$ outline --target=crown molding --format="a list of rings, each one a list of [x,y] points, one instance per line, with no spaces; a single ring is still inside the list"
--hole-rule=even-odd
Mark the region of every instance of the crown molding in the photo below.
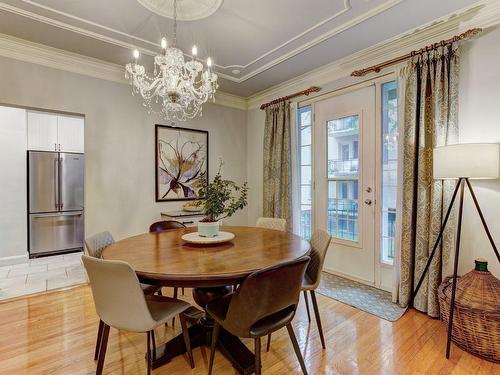
[[[244,65],[238,64],[224,65],[214,64],[218,69],[218,75],[222,78],[238,83],[242,83],[271,68],[337,35],[342,32],[370,19],[402,2],[404,0],[387,0],[371,9],[343,23],[281,55],[239,77],[234,76],[223,72],[234,68],[245,69],[278,51],[322,26],[348,12],[352,9],[350,0],[343,0],[343,9],[287,40]],[[8,4],[0,2],[0,9],[53,26],[131,50],[138,47],[132,44],[95,31],[79,27]],[[23,0],[28,4],[45,10],[109,32],[124,37],[128,40],[135,40],[156,47],[157,43],[90,21],[39,3],[33,0]],[[156,52],[147,48],[139,47],[140,52],[149,56],[155,56]]]
[[[492,0],[482,0],[466,8],[454,12],[437,20],[377,44],[358,52],[257,93],[246,98],[223,92],[217,92],[215,104],[243,110],[258,108],[263,103],[291,92],[298,91],[306,86],[315,85],[321,86],[342,79],[349,78],[351,72],[367,65],[373,65],[426,45],[431,41],[444,39],[470,28],[477,27],[488,28],[500,24],[500,1]],[[5,57],[105,80],[116,82],[122,84],[128,84],[124,77],[124,70],[122,66],[14,37],[4,34],[0,34],[0,55]],[[391,71],[384,69],[384,74]]]
[[[482,0],[472,5],[447,15],[429,23],[394,37],[321,67],[252,95],[248,97],[248,109],[258,108],[261,104],[274,98],[283,96],[290,92],[298,91],[307,86],[313,85],[320,86],[348,77],[352,71],[369,65],[373,65],[422,47],[430,42],[447,38],[473,27],[482,27],[483,29],[494,26],[500,23],[500,1],[492,0]],[[390,68],[384,70],[384,73],[390,72]]]
[[[70,72],[105,80],[116,82],[122,84],[128,84],[124,76],[125,72],[122,66],[59,49],[36,43],[4,34],[0,34],[0,56]],[[246,98],[220,91],[216,93],[216,100],[215,104],[239,109],[242,110],[247,110]]]

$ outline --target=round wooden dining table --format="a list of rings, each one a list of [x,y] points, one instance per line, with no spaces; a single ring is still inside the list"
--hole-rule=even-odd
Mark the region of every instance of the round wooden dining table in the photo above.
[[[182,235],[196,231],[196,228],[185,228],[138,235],[118,241],[106,248],[102,254],[103,259],[127,261],[136,272],[141,282],[155,285],[193,288],[193,298],[204,310],[207,300],[206,296],[213,298],[229,293],[233,285],[241,283],[247,276],[258,270],[284,262],[299,258],[310,253],[310,244],[295,234],[269,229],[251,227],[223,226],[220,230],[233,233],[235,237],[229,242],[209,245],[190,244],[181,239]],[[230,361],[235,369],[242,374],[251,374],[254,370],[254,356],[238,338],[221,329],[218,342],[220,350]],[[211,333],[210,320],[203,311],[192,308],[187,317],[192,323],[189,332],[192,347],[203,345],[209,346]],[[153,362],[154,369],[168,362],[174,357],[185,353],[184,341],[181,334],[155,350],[157,355]]]

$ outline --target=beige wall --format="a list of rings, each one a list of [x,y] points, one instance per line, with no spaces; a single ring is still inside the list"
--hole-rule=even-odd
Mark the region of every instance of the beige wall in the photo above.
[[[0,57],[0,103],[4,103],[80,113],[85,114],[86,188],[86,235],[107,229],[118,239],[147,231],[149,224],[160,218],[160,212],[180,208],[182,203],[154,203],[154,124],[160,122],[144,112],[137,97],[133,97],[127,85],[106,81]],[[219,156],[225,160],[224,176],[240,183],[246,180],[247,173],[246,132],[246,111],[210,104],[205,107],[202,118],[184,123],[178,126],[208,130],[210,139],[210,161],[209,166],[212,176],[217,167]],[[247,224],[247,214],[244,210],[226,223]]]
[[[464,45],[462,56],[460,88],[459,121],[460,127],[460,142],[464,143],[477,142],[489,142],[500,143],[500,74],[498,70],[500,57],[500,27],[493,30],[483,32],[480,38]],[[496,277],[500,278],[500,266],[495,257],[493,251],[485,234],[471,198],[466,194],[464,211],[462,252],[460,256],[460,271],[464,272],[473,267],[475,258],[482,257],[488,260],[490,269]],[[496,244],[500,247],[500,180],[494,181],[471,181],[484,215]]]

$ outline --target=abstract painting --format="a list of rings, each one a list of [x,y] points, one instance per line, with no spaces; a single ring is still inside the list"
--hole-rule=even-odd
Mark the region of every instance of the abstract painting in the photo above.
[[[198,198],[197,194],[201,181],[200,177],[205,173],[208,180],[208,132],[206,131],[161,125],[156,125],[155,139],[156,157],[156,171],[155,175],[156,183],[156,201],[166,201],[193,200]]]

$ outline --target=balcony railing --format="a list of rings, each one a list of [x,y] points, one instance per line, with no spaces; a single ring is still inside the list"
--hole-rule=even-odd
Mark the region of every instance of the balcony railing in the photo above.
[[[354,175],[358,174],[359,168],[359,159],[354,159],[340,160],[328,160],[328,177],[343,176]]]

